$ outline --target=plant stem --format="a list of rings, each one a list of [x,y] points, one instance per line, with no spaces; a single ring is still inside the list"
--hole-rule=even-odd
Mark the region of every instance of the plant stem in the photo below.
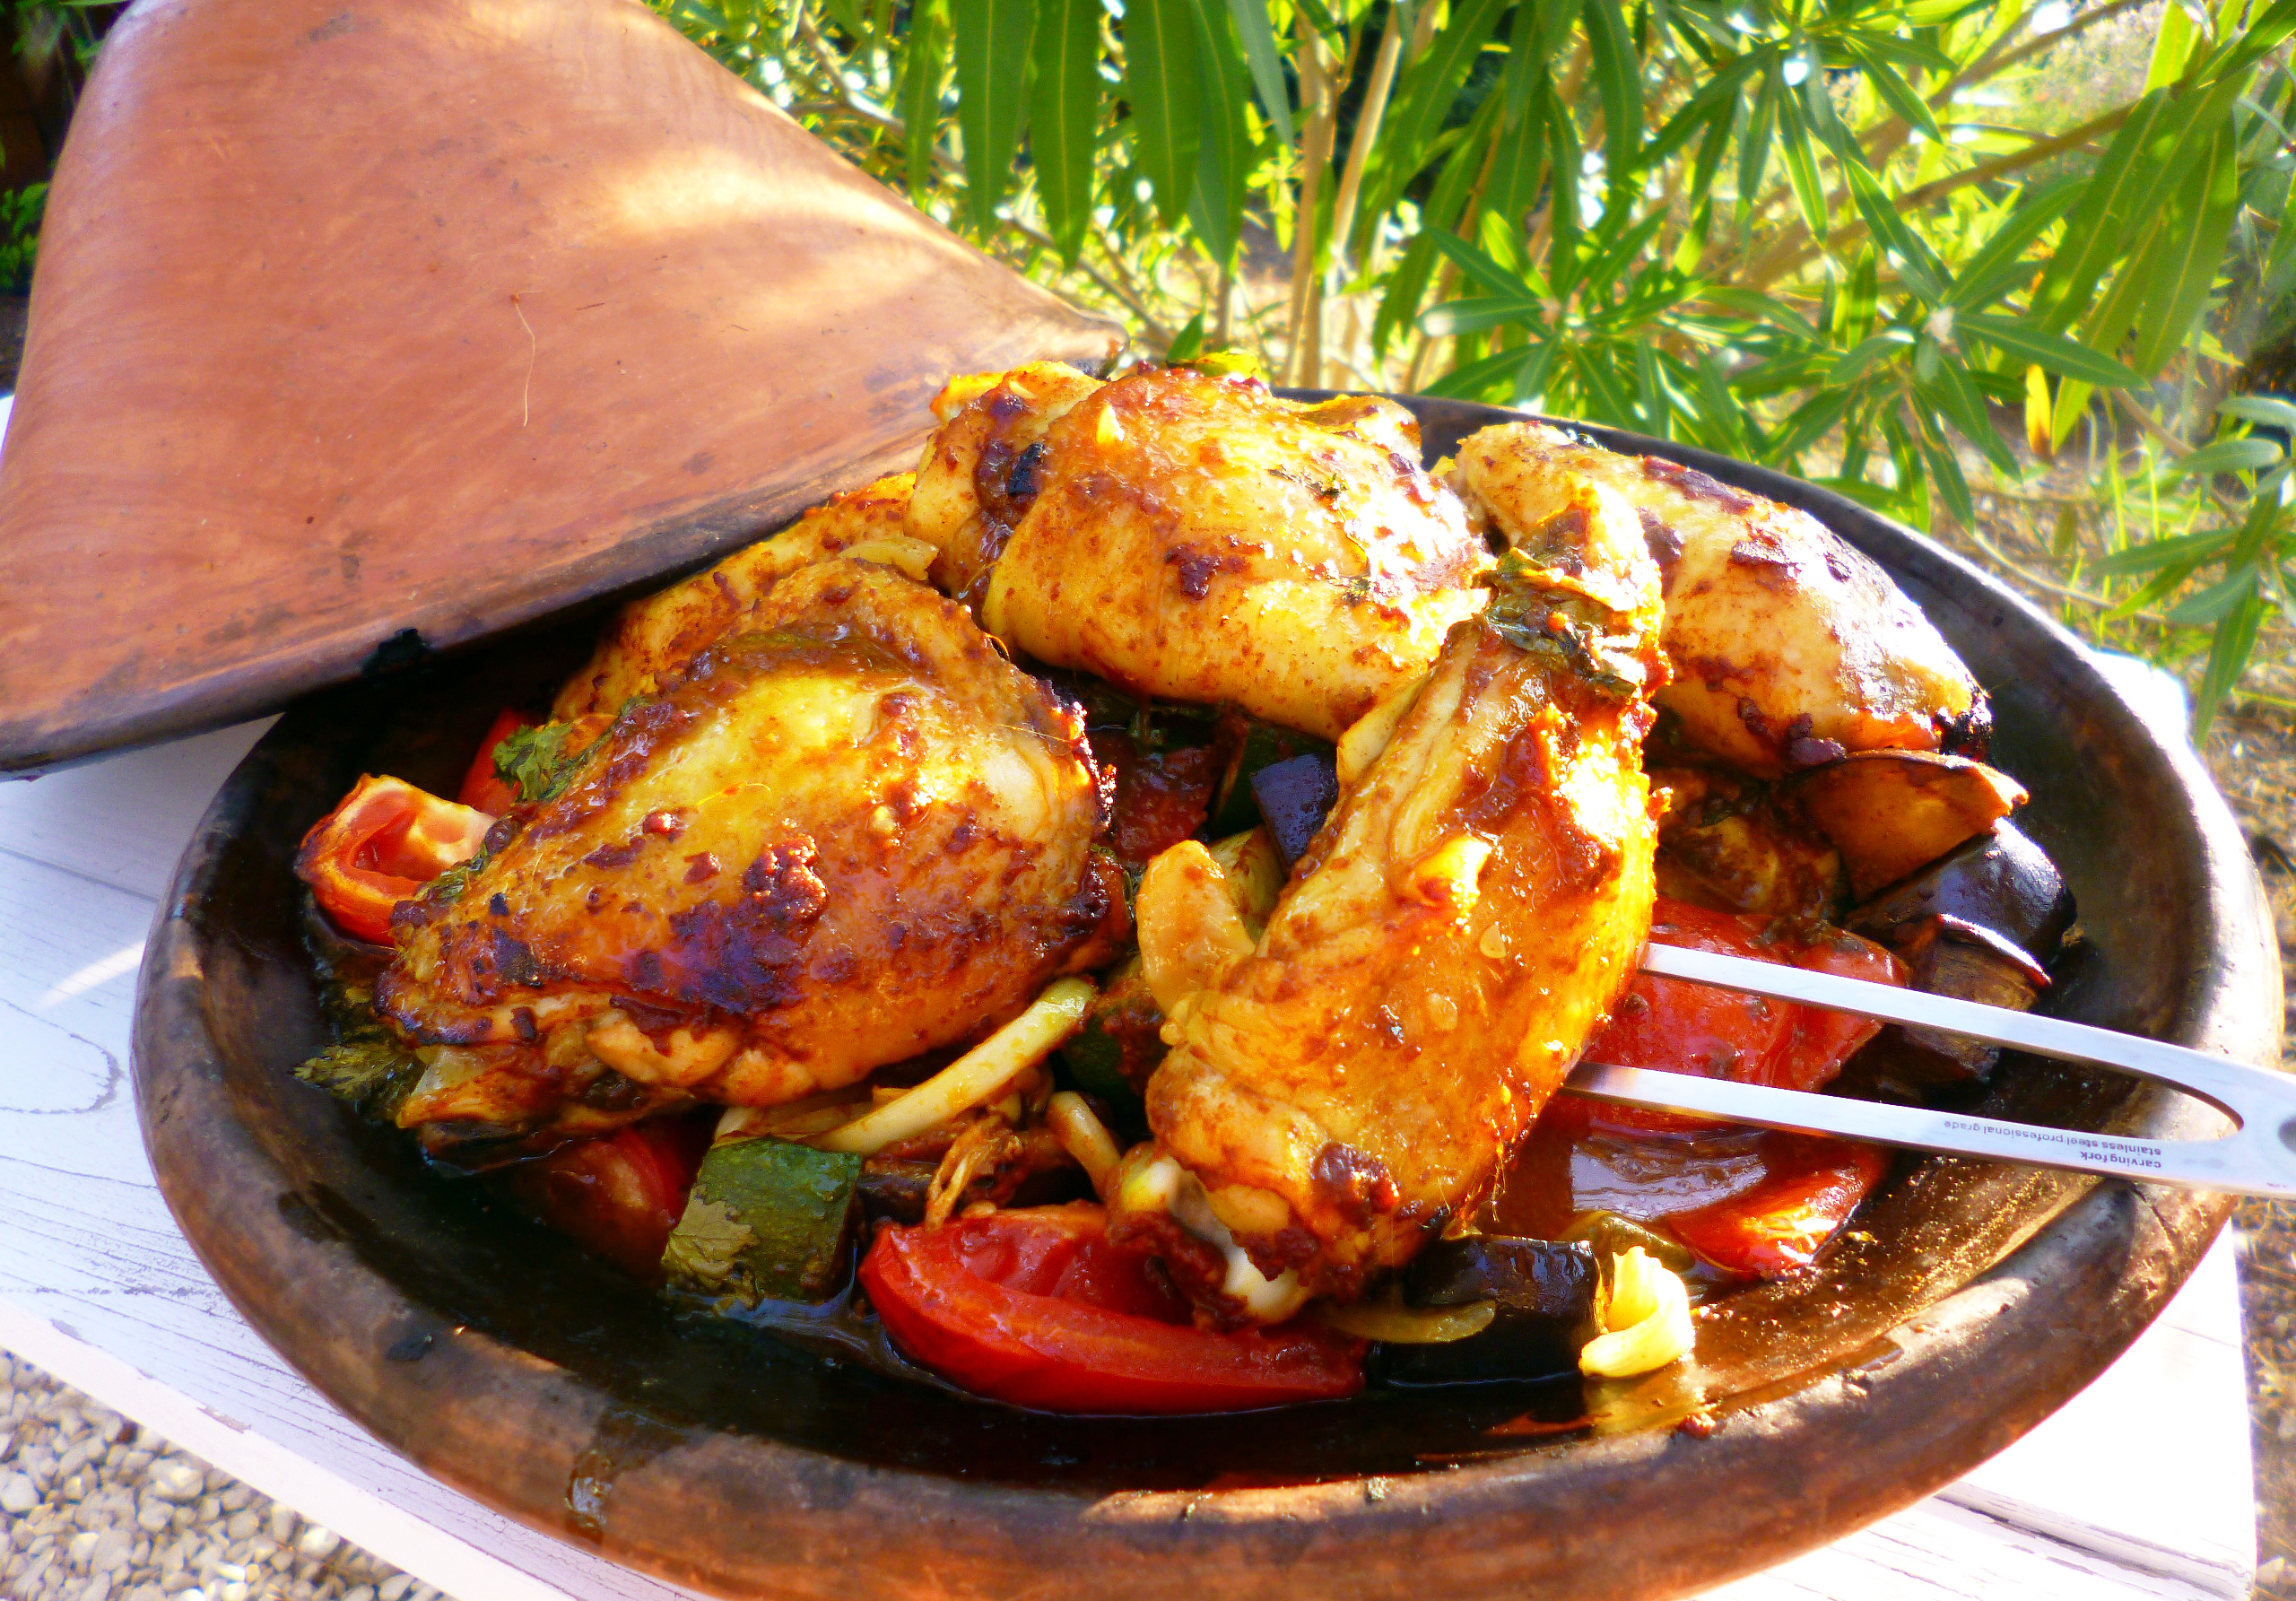
[[[2063,135],[2038,141],[2025,148],[1911,189],[1894,200],[1900,212],[1915,211],[1961,189],[2013,173],[2089,143],[2118,128],[2135,108],[2132,103],[2102,115]],[[1831,231],[1822,246],[1809,241],[1806,227],[1796,226],[1747,271],[1742,282],[1759,291],[1823,251],[1831,254],[1868,232],[1866,222],[1859,217]]]
[[[1370,76],[1335,199],[1331,237],[1335,267],[1344,265],[1363,174],[1394,84],[1405,41],[1398,13],[1391,8]]]
[[[2116,388],[2109,391],[2114,405],[2173,455],[2182,457],[2192,453],[2194,447],[2179,439],[2166,430],[2121,389]]]
[[[2054,596],[2109,613],[2118,603],[2034,573],[2004,553],[1974,526],[1962,528],[1962,532],[1992,561],[2024,582]],[[2154,613],[2139,611],[2126,613],[2124,620],[2134,619],[2165,627],[2169,625],[2165,618]]]
[[[1318,352],[1311,354],[1307,347],[1309,306],[1317,286],[1317,204],[1322,174],[1329,161],[1335,129],[1335,101],[1320,39],[1303,9],[1295,19],[1301,41],[1299,61],[1302,104],[1309,116],[1300,134],[1300,168],[1295,207],[1291,293],[1287,327],[1287,370],[1295,383],[1314,385]]]

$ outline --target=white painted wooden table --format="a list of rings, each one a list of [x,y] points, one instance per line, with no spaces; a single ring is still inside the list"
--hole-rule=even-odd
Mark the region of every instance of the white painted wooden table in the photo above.
[[[158,1195],[136,1127],[127,1072],[131,1004],[144,940],[178,855],[212,794],[261,729],[253,724],[19,784],[0,784],[0,1344],[464,1601],[630,1601],[683,1594],[514,1524],[427,1477],[367,1436],[293,1373],[238,1317],[191,1254]],[[1937,1496],[1831,1546],[1715,1593],[1737,1601],[1993,1597],[2246,1597],[2254,1567],[2252,1491],[2235,1282],[2227,1240],[2123,1361],[2019,1445]]]

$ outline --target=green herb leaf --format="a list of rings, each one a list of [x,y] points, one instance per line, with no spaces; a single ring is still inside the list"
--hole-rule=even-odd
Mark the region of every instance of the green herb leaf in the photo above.
[[[398,1109],[425,1071],[422,1063],[374,1014],[370,985],[331,979],[322,990],[322,1003],[336,1040],[294,1069],[300,1078],[345,1101],[363,1114],[386,1122],[394,1121]]]
[[[1040,0],[1032,49],[1034,70],[1029,109],[1029,149],[1048,228],[1065,264],[1074,265],[1091,219],[1093,195],[1095,144],[1101,99],[1100,22],[1102,11],[1100,0]]]
[[[950,0],[969,214],[974,231],[985,236],[996,227],[996,207],[1011,180],[1027,106],[1031,39],[1035,27],[1037,0]]]
[[[1126,98],[1130,108],[1135,161],[1151,186],[1160,222],[1169,229],[1181,218],[1195,187],[1200,133],[1196,8],[1200,0],[1131,0],[1125,13]]]
[[[1283,57],[1271,22],[1266,0],[1228,0],[1229,9],[1245,53],[1257,97],[1279,141],[1288,146],[1295,142],[1295,135]]]
[[[561,721],[543,724],[510,734],[496,744],[492,757],[498,776],[516,787],[521,803],[540,804],[561,792],[597,742],[570,756],[564,750],[573,725]]]

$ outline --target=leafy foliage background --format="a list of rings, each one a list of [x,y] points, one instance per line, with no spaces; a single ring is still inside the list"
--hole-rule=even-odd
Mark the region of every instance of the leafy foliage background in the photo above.
[[[2231,393],[2245,356],[2287,336],[2296,237],[2287,227],[2296,0],[675,0],[653,2],[689,35],[864,167],[1057,291],[1124,318],[1150,352],[1243,349],[1292,383],[1442,392],[1613,423],[1799,472],[1916,525],[1979,533],[1978,500],[2013,499],[2050,524],[2057,571],[2038,580],[2088,632],[2195,664],[2202,721],[2239,680],[2270,614],[2296,622],[2296,405],[2275,393]],[[2064,61],[2087,39],[2120,47],[2098,70],[2033,95],[2038,63]]]

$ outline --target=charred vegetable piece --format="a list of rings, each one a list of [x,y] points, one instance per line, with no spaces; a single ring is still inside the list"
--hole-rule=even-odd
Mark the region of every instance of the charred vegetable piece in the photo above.
[[[1267,768],[1309,754],[1330,755],[1332,745],[1313,736],[1236,714],[1234,726],[1223,722],[1223,733],[1231,736],[1235,747],[1223,772],[1212,810],[1210,832],[1224,835],[1251,829],[1261,821],[1261,812],[1251,784],[1255,776]]]
[[[2025,951],[1987,930],[1943,915],[1901,927],[1895,949],[1907,964],[1912,986],[1927,992],[2020,1011],[2030,1009],[2049,981],[2046,972]],[[1898,1026],[1890,1029],[1883,1047],[1901,1075],[1917,1083],[1981,1079],[1989,1074],[2001,1054],[1996,1047],[1947,1031]]]
[[[1440,1308],[1491,1302],[1496,1314],[1486,1329],[1467,1338],[1439,1344],[1382,1345],[1374,1353],[1372,1371],[1383,1383],[1404,1388],[1549,1379],[1577,1372],[1580,1349],[1600,1331],[1596,1310],[1601,1279],[1595,1253],[1587,1244],[1487,1235],[1437,1242],[1422,1253],[1405,1272],[1405,1294],[1408,1304]]]
[[[1840,851],[1856,894],[1868,897],[1983,832],[2022,804],[2028,794],[2015,780],[1988,766],[1962,758],[1915,751],[1860,752],[1796,779],[1786,790]]]
[[[1135,1112],[1147,1081],[1166,1052],[1160,1031],[1163,1017],[1148,986],[1142,960],[1135,954],[1112,973],[1100,994],[1087,1012],[1080,1031],[1060,1048],[1062,1059],[1080,1090]]]
[[[768,1137],[734,1141],[714,1146],[704,1159],[689,1199],[661,1258],[663,1272],[674,1287],[754,1303],[763,1299],[819,1302],[834,1294],[843,1283],[857,1206],[861,1158]]]
[[[2048,856],[2005,821],[1852,914],[1852,926],[1890,946],[1907,964],[1913,987],[1933,993],[2021,1010],[2030,1009],[2049,981],[2041,963],[2054,953],[2074,914],[2072,900]],[[1958,1035],[1893,1026],[1886,1030],[1860,1066],[1861,1075],[1881,1093],[1917,1098],[1932,1088],[1984,1079],[1999,1058],[1998,1048]]]
[[[882,1218],[912,1225],[923,1222],[938,1164],[929,1161],[918,1161],[881,1155],[865,1158],[857,1187],[865,1218],[874,1222]]]
[[[551,1225],[654,1288],[662,1284],[664,1250],[685,1205],[695,1175],[700,1141],[683,1128],[661,1122],[627,1127],[604,1137],[564,1144],[538,1160],[507,1170],[501,1176],[505,1186]]]
[[[1329,753],[1309,753],[1265,766],[1251,776],[1249,782],[1255,800],[1287,867],[1302,857],[1339,797],[1335,762]]]
[[[2044,963],[2051,958],[2075,913],[2074,903],[2049,857],[2013,825],[2004,820],[1912,877],[1860,905],[1845,921],[1848,929],[1887,944],[1894,943],[1900,927],[1941,914],[2002,936]]]

